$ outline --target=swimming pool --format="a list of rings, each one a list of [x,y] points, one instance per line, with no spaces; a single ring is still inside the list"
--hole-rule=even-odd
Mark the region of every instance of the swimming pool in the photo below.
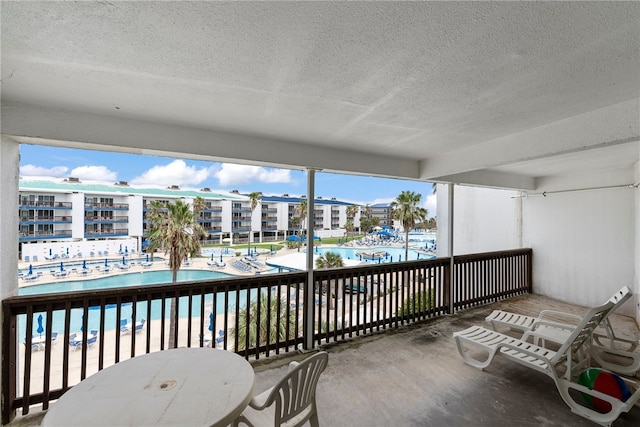
[[[362,259],[364,261],[376,263],[395,262],[400,261],[405,259],[405,248],[378,246],[373,247],[359,248],[335,247],[330,247],[326,248],[322,247],[315,247],[314,251],[316,254],[323,255],[329,252],[337,253],[344,259],[362,260],[358,253],[361,252],[387,252],[388,256],[378,259],[373,260],[367,259]],[[434,257],[436,256],[420,253],[409,247],[409,260],[428,259],[436,258]]]
[[[134,287],[171,282],[171,271],[167,270],[130,273],[72,282],[55,282],[47,284],[35,285],[19,288],[19,295],[31,295],[124,287]],[[223,272],[201,270],[179,270],[178,275],[178,281],[209,280],[218,278],[237,277]],[[116,319],[116,308],[105,309],[105,330],[112,330],[119,326],[119,319]],[[70,332],[79,331],[82,324],[82,317],[83,309],[71,309]],[[98,329],[100,322],[100,309],[90,309],[88,313],[88,330]],[[64,317],[62,312],[54,312],[52,321],[53,331],[64,332]],[[161,318],[162,306],[160,301],[153,301],[151,307],[151,319],[146,319],[147,321]],[[200,309],[200,296],[193,296],[192,316],[197,317],[201,316]],[[138,317],[146,317],[147,302],[138,302],[136,308]],[[188,301],[186,297],[179,300],[179,309],[185,318],[188,311]],[[43,326],[46,319],[46,313],[35,313],[32,335],[37,335],[38,324],[37,319],[39,314],[43,316]],[[224,313],[224,298],[217,298],[216,314]],[[235,310],[236,293],[229,293],[229,310]],[[132,307],[123,307],[121,314],[122,318],[130,318],[132,314]],[[240,309],[246,306],[246,291],[239,291],[240,303]],[[26,323],[26,315],[20,315],[18,320],[20,330],[24,330]],[[205,303],[210,307],[212,303],[212,295],[205,298]],[[257,291],[253,289],[250,299],[256,301]],[[170,309],[170,301],[166,301],[166,311]]]

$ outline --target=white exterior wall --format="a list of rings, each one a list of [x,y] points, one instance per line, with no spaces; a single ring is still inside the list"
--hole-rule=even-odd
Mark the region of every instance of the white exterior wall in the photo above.
[[[585,306],[594,306],[602,303],[624,284],[633,287],[636,261],[635,248],[636,236],[635,199],[637,190],[620,188],[614,189],[580,191],[531,196],[523,199],[524,231],[524,245],[533,248],[533,267],[534,289],[536,293]],[[627,303],[619,311],[631,316],[633,303]]]
[[[255,208],[251,213],[251,243],[254,243],[256,233],[259,233],[260,238],[259,241],[262,241],[261,225],[262,211],[262,203],[259,201]],[[249,203],[249,208],[251,208],[251,203]]]
[[[85,221],[85,212],[84,208],[85,206],[84,193],[72,193],[66,201],[72,202],[71,212],[72,220],[72,238],[77,240],[78,239],[83,239],[85,230],[84,231]],[[56,199],[58,196],[56,194]]]
[[[453,245],[454,255],[486,252],[512,249],[521,247],[520,219],[521,203],[518,192],[512,191],[462,186],[455,186],[454,193],[454,234]],[[447,186],[438,185],[438,206],[437,210],[438,224],[438,256],[447,256],[448,252],[446,232],[448,228],[447,201]]]
[[[232,200],[224,200],[222,203],[222,210],[221,214],[222,220],[221,228],[223,233],[231,233],[232,217]]]
[[[639,294],[640,238],[640,190],[629,188],[562,192],[518,197],[518,192],[471,187],[454,186],[454,255],[524,247],[531,247],[533,251],[533,287],[535,293],[584,306],[592,306],[602,303],[623,285],[631,286],[636,296],[619,309],[621,314],[633,316],[640,322]],[[447,186],[438,185],[438,256],[448,256],[447,233],[448,228],[447,203]],[[636,172],[640,177],[640,165]]]
[[[143,231],[144,200],[143,196],[137,195],[128,196],[127,202],[129,205],[128,217],[129,219],[128,223],[129,235],[138,237],[143,236],[144,230]]]

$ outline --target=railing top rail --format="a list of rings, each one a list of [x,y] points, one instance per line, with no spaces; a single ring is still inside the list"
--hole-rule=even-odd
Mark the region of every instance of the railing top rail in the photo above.
[[[170,283],[153,285],[147,285],[137,288],[125,287],[96,290],[20,296],[15,296],[7,298],[2,301],[4,311],[9,309],[12,314],[26,314],[26,307],[32,307],[34,311],[59,310],[64,309],[69,303],[71,308],[80,308],[86,305],[93,306],[104,304],[110,304],[123,303],[161,298],[169,293],[177,297],[215,292],[222,292],[241,284],[243,289],[250,289],[264,287],[265,281],[277,284],[284,280],[290,283],[303,282],[307,276],[305,272],[283,273],[245,277],[213,279],[209,281],[187,281],[174,284]]]
[[[459,255],[454,256],[455,262],[464,262],[482,259],[503,258],[515,255],[521,254],[523,255],[532,253],[532,248],[518,248],[518,249],[495,251],[480,253],[469,254]]]

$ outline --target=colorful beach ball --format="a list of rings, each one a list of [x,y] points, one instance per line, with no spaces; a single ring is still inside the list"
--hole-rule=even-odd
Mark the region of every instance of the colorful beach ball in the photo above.
[[[626,383],[618,376],[609,372],[594,368],[590,368],[581,373],[578,380],[579,384],[587,387],[592,390],[595,390],[616,398],[624,402],[630,397],[632,393]],[[612,409],[610,403],[587,394],[583,393],[584,397],[591,406],[601,413],[608,413]]]

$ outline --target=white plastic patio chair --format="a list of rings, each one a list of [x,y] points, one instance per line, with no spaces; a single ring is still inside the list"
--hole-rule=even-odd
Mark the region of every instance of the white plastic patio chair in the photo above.
[[[609,319],[610,315],[633,295],[627,286],[623,286],[608,301],[614,304],[608,316],[604,318],[592,336],[593,341],[590,347],[591,356],[602,368],[626,375],[635,375],[640,368],[640,353],[634,352],[638,344],[638,340],[631,340],[617,336]],[[528,316],[495,309],[485,320],[490,323],[493,330],[498,331],[503,327],[524,333],[528,333],[527,336],[533,338],[533,343],[545,346],[547,341],[559,344],[564,342],[583,317],[577,315],[553,310],[544,310],[536,317]]]
[[[257,396],[253,397],[248,406],[236,420],[234,426],[244,424],[255,427],[262,426],[302,426],[307,420],[312,427],[319,427],[315,395],[318,381],[321,374],[326,368],[328,361],[328,352],[319,352],[301,362],[291,362],[288,372],[276,385]]]
[[[581,355],[590,353],[588,347],[592,344],[591,335],[600,323],[616,305],[610,301],[603,305],[591,309],[571,332],[557,351],[539,346],[526,341],[531,331],[525,333],[521,340],[477,325],[453,334],[458,350],[466,363],[482,370],[491,364],[495,357],[500,357],[517,363],[545,374],[553,379],[561,396],[572,412],[602,425],[608,426],[618,418],[621,413],[629,411],[640,398],[640,388],[635,380],[622,378],[632,392],[631,396],[624,402],[616,398],[584,386],[575,381],[579,374],[589,366],[589,359]],[[576,399],[575,393],[571,394],[571,390],[608,402],[611,406],[610,412],[602,413],[581,403],[580,398]],[[487,353],[486,359],[481,360],[474,356],[478,352]],[[476,350],[473,355],[469,353],[468,348]]]

